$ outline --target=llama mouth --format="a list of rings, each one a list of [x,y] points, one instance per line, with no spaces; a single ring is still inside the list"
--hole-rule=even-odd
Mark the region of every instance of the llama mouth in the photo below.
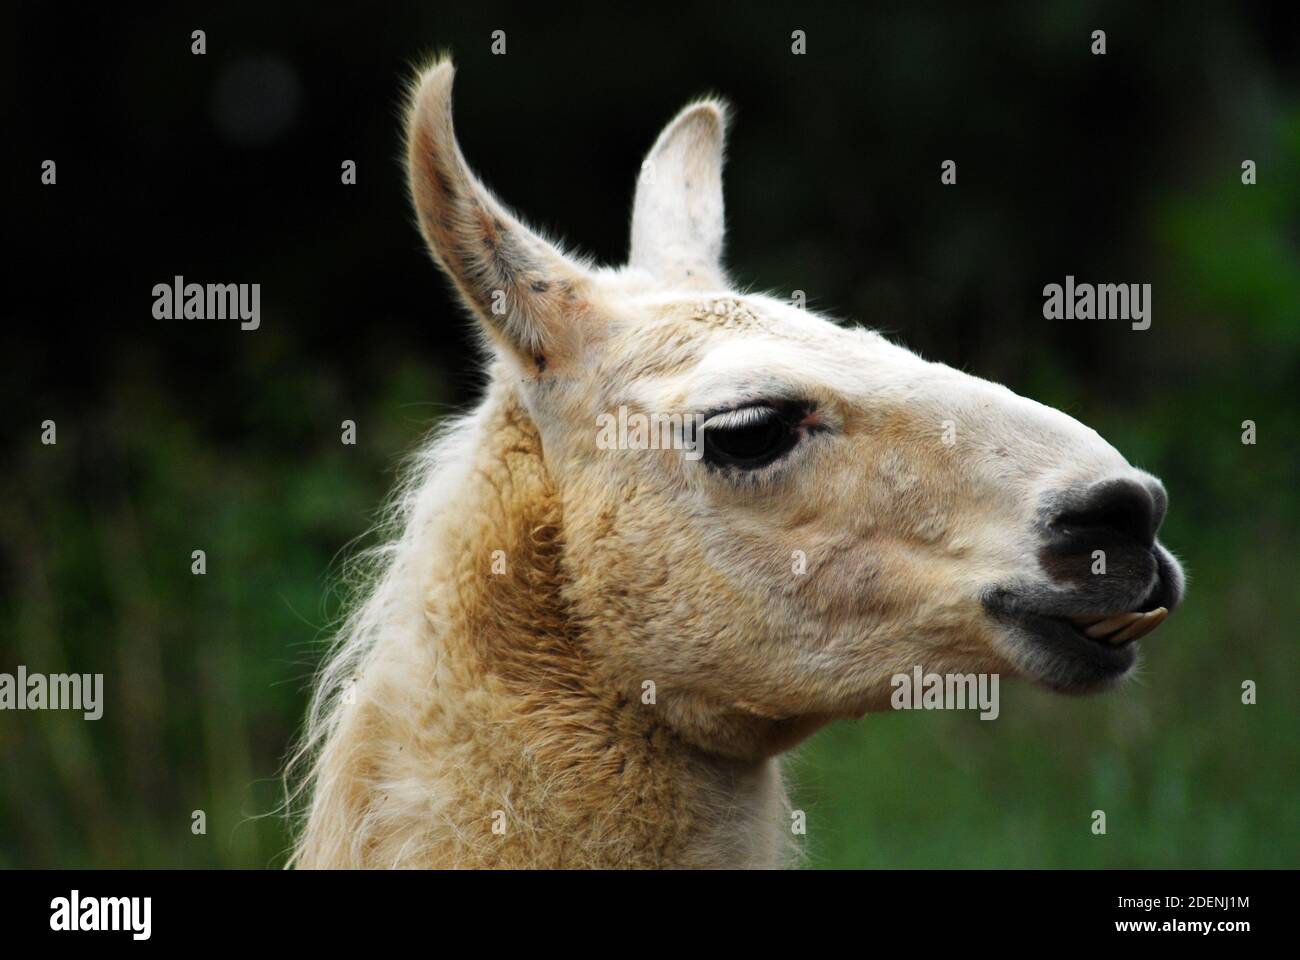
[[[1067,624],[1081,639],[1112,649],[1121,649],[1149,635],[1167,619],[1171,608],[1180,600],[1181,590],[1172,578],[1166,575],[1158,576],[1156,584],[1143,601],[1132,609],[1119,612],[1070,613],[1056,618]]]
[[[1168,607],[1160,606],[1146,612],[1135,610],[1113,615],[1085,615],[1066,618],[1077,634],[1086,640],[1103,644],[1112,648],[1124,647],[1148,635],[1160,626],[1169,615]]]
[[[1106,642],[1111,638],[1119,639],[1138,619],[1099,636],[1089,636],[1085,630],[1110,626],[1110,621],[1125,617],[1083,618],[1093,622],[1081,627],[1072,617],[1020,612],[1003,618],[1007,631],[1008,652],[1019,673],[1057,693],[1082,694],[1098,692],[1111,688],[1133,670],[1138,660],[1138,644],[1127,638],[1116,643]]]
[[[1182,599],[1185,580],[1180,566],[1169,552],[1157,543],[1152,551],[1155,559],[1155,578],[1138,585],[1111,578],[1107,583],[1088,582],[1067,591],[1039,584],[1016,584],[988,588],[980,599],[986,611],[1003,629],[1003,651],[1020,674],[1054,691],[1065,693],[1090,693],[1110,689],[1131,672],[1138,660],[1138,642],[1159,627]]]
[[[1019,673],[1056,692],[1078,694],[1098,692],[1111,688],[1131,672],[1138,661],[1138,641],[1150,634],[1166,620],[1171,604],[1163,603],[1164,595],[1158,588],[1131,608],[1097,607],[1079,613],[1081,604],[1071,611],[1058,596],[1053,602],[1003,589],[990,591],[983,600],[987,611],[1005,628],[1005,650]]]

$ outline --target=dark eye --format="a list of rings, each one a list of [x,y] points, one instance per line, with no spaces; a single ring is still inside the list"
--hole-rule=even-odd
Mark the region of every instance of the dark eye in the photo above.
[[[753,469],[772,463],[793,448],[799,439],[798,421],[787,411],[763,405],[742,408],[717,414],[705,421],[703,428],[703,460],[713,466]]]

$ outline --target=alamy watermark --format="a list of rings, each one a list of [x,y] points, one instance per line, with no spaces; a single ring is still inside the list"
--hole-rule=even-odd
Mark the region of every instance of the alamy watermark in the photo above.
[[[185,283],[183,276],[176,275],[171,283],[156,283],[152,291],[154,298],[153,313],[154,319],[199,319],[203,320],[222,319],[240,319],[240,329],[250,331],[260,327],[260,283]]]
[[[892,708],[896,710],[980,710],[980,720],[993,720],[999,716],[999,674],[952,674],[924,673],[922,666],[916,666],[910,674],[905,673],[895,674],[890,681],[894,690],[890,700]]]
[[[602,450],[643,450],[682,449],[686,460],[699,460],[703,455],[702,433],[705,417],[700,414],[629,413],[626,405],[620,405],[617,414],[603,413],[596,417],[596,446]]]
[[[1073,275],[1067,275],[1064,285],[1053,283],[1045,285],[1043,289],[1044,302],[1043,315],[1045,319],[1117,319],[1130,320],[1133,330],[1147,330],[1151,324],[1151,283],[1109,284],[1076,283]]]
[[[58,932],[103,931],[131,932],[133,940],[149,940],[151,935],[151,897],[84,897],[74,888],[68,897],[57,897],[51,900],[50,930]]]
[[[82,711],[86,720],[99,720],[103,711],[103,674],[56,674],[28,673],[25,665],[18,665],[16,674],[0,673],[0,710],[65,710]]]

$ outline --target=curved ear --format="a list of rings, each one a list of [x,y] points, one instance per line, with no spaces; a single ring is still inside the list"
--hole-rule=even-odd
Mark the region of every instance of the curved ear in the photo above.
[[[722,171],[727,109],[721,101],[706,100],[687,107],[663,130],[642,166],[636,192],[632,224],[630,265],[645,269],[666,285],[716,289],[729,286],[721,264],[724,223]]]
[[[589,290],[589,272],[521,223],[500,205],[468,169],[454,134],[451,101],[454,67],[445,59],[429,68],[418,78],[410,102],[407,129],[408,182],[412,201],[430,251],[489,335],[497,343],[544,370],[552,351],[563,351],[573,340],[575,329],[585,311]]]

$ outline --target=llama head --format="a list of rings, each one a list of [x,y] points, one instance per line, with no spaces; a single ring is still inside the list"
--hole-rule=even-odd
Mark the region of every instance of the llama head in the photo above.
[[[690,742],[733,755],[775,753],[833,717],[857,715],[888,704],[892,676],[913,671],[1021,675],[1061,692],[1102,690],[1134,669],[1135,639],[1155,627],[1183,593],[1180,565],[1155,539],[1167,502],[1159,481],[1132,466],[1095,432],[1067,416],[996,385],[920,357],[867,330],[845,328],[778,299],[735,292],[721,267],[723,212],[721,176],[725,110],[713,101],[689,106],[664,129],[642,168],[634,205],[630,263],[617,270],[595,268],[566,254],[509,214],[469,172],[454,137],[451,110],[452,66],[443,61],[421,75],[412,98],[408,129],[410,192],[425,238],[492,345],[492,379],[515,393],[533,424],[563,512],[565,596],[574,622],[584,624],[585,656],[604,682],[638,698],[652,681],[662,717]]]

